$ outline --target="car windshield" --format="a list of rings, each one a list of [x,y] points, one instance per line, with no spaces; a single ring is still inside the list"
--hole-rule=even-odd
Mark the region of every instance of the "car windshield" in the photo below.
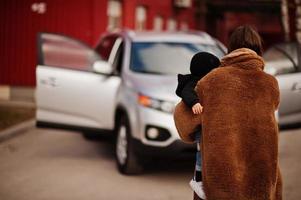
[[[190,61],[192,57],[195,53],[204,51],[209,52],[215,55],[220,58],[225,54],[222,51],[218,46],[201,44],[185,43],[159,42],[135,42],[132,44],[131,55],[130,69],[135,72],[146,73],[159,74],[172,75],[180,73],[183,74],[190,73],[189,70]]]

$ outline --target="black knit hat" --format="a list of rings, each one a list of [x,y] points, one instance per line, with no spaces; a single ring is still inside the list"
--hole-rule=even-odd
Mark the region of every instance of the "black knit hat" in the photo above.
[[[220,62],[218,58],[212,54],[207,52],[198,52],[200,53],[196,53],[193,57],[190,64],[190,71],[192,75],[200,77],[204,76],[212,70],[220,65]]]

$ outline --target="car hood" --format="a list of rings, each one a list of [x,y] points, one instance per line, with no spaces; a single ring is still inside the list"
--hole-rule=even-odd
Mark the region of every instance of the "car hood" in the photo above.
[[[175,92],[177,85],[177,75],[163,75],[151,74],[135,73],[135,75],[131,76],[130,81],[133,88],[140,93],[156,99],[169,101],[173,102],[177,102],[181,99],[175,94]]]

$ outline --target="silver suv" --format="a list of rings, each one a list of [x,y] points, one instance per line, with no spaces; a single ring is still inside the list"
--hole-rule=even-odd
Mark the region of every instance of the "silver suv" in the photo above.
[[[175,94],[178,73],[189,73],[190,58],[197,52],[202,51],[210,52],[221,58],[225,52],[225,47],[219,42],[204,32],[182,33],[163,33],[123,31],[114,33],[105,34],[93,50],[81,42],[65,36],[46,33],[39,34],[39,63],[37,67],[37,126],[57,127],[80,130],[90,130],[105,131],[116,134],[116,160],[120,173],[129,174],[140,172],[142,168],[141,161],[157,155],[177,155],[182,152],[193,149],[193,146],[182,143],[179,139],[174,123],[172,114],[175,104],[180,100]]]

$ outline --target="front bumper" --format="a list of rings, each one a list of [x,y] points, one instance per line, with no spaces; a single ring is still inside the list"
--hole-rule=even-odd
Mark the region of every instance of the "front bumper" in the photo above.
[[[140,156],[159,157],[177,157],[189,155],[193,155],[196,151],[196,144],[187,144],[181,141],[182,140],[177,140],[173,142],[167,146],[162,147],[146,145],[144,144],[140,141],[136,139],[133,139],[132,142],[133,148],[135,153]]]
[[[176,129],[172,113],[167,113],[157,110],[150,108],[139,106],[138,111],[139,121],[137,129],[136,137],[133,137],[137,139],[141,142],[141,143],[148,146],[161,147],[167,147],[171,145],[175,142],[180,140],[180,138]],[[151,140],[146,137],[146,130],[148,126],[161,128],[167,131],[169,135],[165,140],[157,141]]]

